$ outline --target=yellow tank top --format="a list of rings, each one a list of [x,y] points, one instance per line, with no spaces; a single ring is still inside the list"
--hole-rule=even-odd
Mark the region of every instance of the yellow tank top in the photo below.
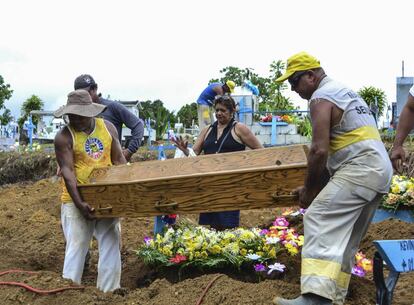
[[[99,167],[112,166],[111,154],[112,137],[106,127],[104,120],[100,118],[95,118],[95,127],[92,133],[88,135],[85,133],[76,131],[68,125],[68,128],[72,136],[73,144],[74,167],[78,185],[79,184],[84,184],[88,182],[88,178],[93,169]],[[63,191],[61,197],[61,202],[73,202],[66,188],[65,183],[63,183]]]

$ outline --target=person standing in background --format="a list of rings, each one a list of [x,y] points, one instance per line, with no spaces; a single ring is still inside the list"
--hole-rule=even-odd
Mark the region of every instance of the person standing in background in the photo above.
[[[236,85],[233,81],[229,80],[224,84],[222,83],[212,83],[207,86],[200,95],[197,100],[199,131],[203,130],[207,126],[214,122],[214,115],[212,109],[213,103],[216,96],[219,95],[221,96],[226,94],[233,93]]]
[[[130,112],[125,106],[120,103],[102,98],[98,94],[98,86],[92,76],[87,74],[82,74],[75,79],[74,84],[74,90],[83,89],[88,91],[94,103],[102,104],[106,106],[106,110],[99,115],[110,122],[116,127],[118,134],[120,143],[122,143],[122,127],[124,125],[131,130],[131,139],[128,144],[128,147],[124,148],[122,151],[127,161],[130,161],[133,154],[137,151],[141,144],[144,132],[144,126],[143,121]]]

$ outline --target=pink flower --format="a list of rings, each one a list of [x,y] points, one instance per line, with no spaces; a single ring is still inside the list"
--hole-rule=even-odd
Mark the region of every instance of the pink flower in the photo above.
[[[351,273],[359,277],[363,277],[365,276],[365,272],[363,268],[359,266],[354,266]]]
[[[266,267],[262,264],[256,264],[255,263],[254,268],[256,272],[261,272],[266,270]]]
[[[148,246],[149,246],[151,241],[152,241],[152,238],[150,237],[144,237],[144,243]]]
[[[270,231],[266,229],[262,229],[259,233],[261,235],[267,235],[269,232]]]
[[[285,228],[289,226],[289,222],[283,217],[278,217],[273,223],[274,226],[278,227]]]
[[[169,259],[170,262],[178,264],[182,262],[187,260],[187,257],[183,255],[177,254],[176,255],[176,256],[172,258]]]

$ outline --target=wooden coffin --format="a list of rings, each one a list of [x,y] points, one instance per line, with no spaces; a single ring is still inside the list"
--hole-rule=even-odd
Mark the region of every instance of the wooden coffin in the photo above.
[[[197,213],[201,212],[252,209],[294,205],[296,200],[291,193],[295,188],[303,185],[307,164],[307,147],[303,145],[267,148],[240,152],[217,154],[160,161],[148,161],[118,166],[95,169],[90,175],[90,183],[79,186],[83,199],[96,209],[96,217],[137,217],[181,213]]]

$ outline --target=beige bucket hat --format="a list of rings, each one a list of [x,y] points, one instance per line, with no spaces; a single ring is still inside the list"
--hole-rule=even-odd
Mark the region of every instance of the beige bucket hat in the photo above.
[[[88,91],[81,89],[70,92],[68,95],[67,105],[61,107],[53,113],[55,117],[60,117],[66,114],[75,114],[80,116],[89,117],[95,117],[106,109],[106,106],[97,103],[93,103]]]

